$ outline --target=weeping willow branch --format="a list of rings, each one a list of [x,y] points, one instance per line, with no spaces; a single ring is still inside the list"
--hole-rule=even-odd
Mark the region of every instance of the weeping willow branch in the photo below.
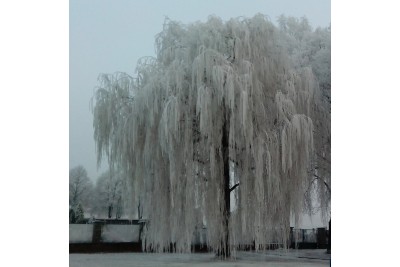
[[[310,183],[312,183],[316,180],[318,179],[323,182],[330,194],[331,192],[331,191],[330,187],[327,182],[317,175],[315,173],[314,176],[315,177],[313,181]]]
[[[273,25],[267,17],[259,14],[251,18],[232,19],[226,22],[216,17],[210,17],[207,22],[184,25],[167,19],[162,32],[156,36],[156,58],[143,58],[138,61],[136,78],[119,73],[112,75],[100,75],[100,85],[93,98],[93,123],[98,163],[105,154],[112,166],[122,170],[128,178],[135,204],[140,201],[141,215],[150,222],[143,233],[143,244],[148,250],[167,251],[173,243],[173,251],[190,252],[193,232],[200,227],[206,226],[208,247],[225,255],[243,245],[254,242],[258,250],[270,243],[286,244],[289,237],[290,217],[293,213],[297,222],[303,209],[302,200],[310,198],[307,185],[316,181],[309,171],[311,165],[323,166],[318,174],[324,177],[330,170],[330,150],[324,140],[330,136],[330,105],[323,98],[319,84],[321,80],[331,81],[325,65],[330,62],[330,55],[325,50],[316,57],[309,55],[329,46],[307,49],[307,45],[314,45],[313,38],[326,39],[328,35],[318,36],[323,31],[315,32],[297,32],[293,35]],[[230,206],[230,192],[235,194],[235,205]],[[327,153],[326,161],[315,154]],[[321,194],[319,201],[324,202],[328,196]]]
[[[314,177],[312,181],[310,182],[308,187],[306,191],[304,192],[308,193],[310,189],[310,188],[313,184],[314,182],[318,180],[322,182],[325,186],[329,193],[331,193],[331,190],[329,184],[323,179],[319,176],[315,174],[313,174],[313,178]]]

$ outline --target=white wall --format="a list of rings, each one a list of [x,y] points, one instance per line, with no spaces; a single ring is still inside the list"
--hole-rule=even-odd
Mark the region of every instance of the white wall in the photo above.
[[[69,243],[88,243],[92,242],[93,225],[91,224],[69,224]]]
[[[102,236],[102,242],[138,242],[139,240],[139,232],[140,226],[138,225],[103,225],[101,238]]]
[[[139,242],[139,225],[102,225],[102,231],[101,236],[102,242]],[[69,243],[92,243],[93,224],[69,224]]]

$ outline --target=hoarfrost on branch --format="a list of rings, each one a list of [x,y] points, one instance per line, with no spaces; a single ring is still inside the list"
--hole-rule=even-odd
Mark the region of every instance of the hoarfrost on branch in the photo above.
[[[330,65],[330,31],[319,29],[314,31],[304,26],[298,35],[293,34],[295,22],[300,26],[304,21],[293,21],[281,16],[279,29],[263,15],[257,15],[252,18],[238,18],[224,22],[216,17],[210,17],[207,22],[185,25],[166,19],[162,32],[156,36],[156,58],[143,58],[138,62],[135,78],[123,73],[100,76],[98,89],[93,99],[94,129],[99,163],[105,155],[110,164],[125,171],[136,203],[143,203],[143,216],[150,221],[142,242],[146,249],[162,251],[171,249],[180,252],[190,251],[194,232],[206,225],[208,246],[218,252],[233,251],[241,246],[255,244],[256,249],[261,249],[265,244],[278,243],[286,245],[289,238],[289,222],[292,215],[298,223],[299,215],[311,204],[310,183],[319,185],[318,201],[325,212],[329,212],[330,195],[325,192],[323,184],[330,184],[330,101],[326,102],[326,90],[330,94],[330,72],[324,71],[326,63]],[[329,36],[329,55],[326,44],[322,49],[311,49],[318,40],[327,42]],[[226,201],[234,185],[235,207],[230,207]]]

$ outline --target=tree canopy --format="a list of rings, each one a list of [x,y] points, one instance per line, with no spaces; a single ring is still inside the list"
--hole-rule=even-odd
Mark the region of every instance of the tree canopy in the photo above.
[[[209,247],[217,251],[224,251],[255,243],[256,250],[270,243],[286,244],[289,237],[289,223],[292,215],[297,223],[303,210],[311,205],[310,184],[318,184],[318,201],[325,212],[329,212],[330,195],[326,193],[324,182],[330,186],[330,29],[312,30],[306,19],[280,18],[278,28],[263,15],[258,14],[252,18],[237,18],[224,22],[216,17],[210,17],[206,23],[199,22],[186,25],[167,19],[155,41],[156,57],[144,57],[138,63],[135,77],[122,73],[100,75],[98,88],[93,99],[94,135],[99,163],[105,155],[111,165],[123,170],[133,191],[134,201],[143,203],[143,215],[150,221],[144,240],[147,248],[161,251],[173,244],[176,251],[190,251],[194,230],[206,225]]]
[[[85,208],[89,208],[91,205],[90,200],[93,188],[93,185],[91,181],[88,177],[86,169],[80,165],[70,169],[69,174],[69,204],[71,208],[76,209],[79,204],[83,205]]]
[[[120,218],[124,214],[129,214],[130,209],[129,208],[134,203],[127,203],[131,198],[129,194],[129,188],[126,187],[127,182],[122,172],[113,170],[112,171],[108,170],[100,175],[97,181],[95,186],[93,200],[94,212],[98,217],[111,218]]]

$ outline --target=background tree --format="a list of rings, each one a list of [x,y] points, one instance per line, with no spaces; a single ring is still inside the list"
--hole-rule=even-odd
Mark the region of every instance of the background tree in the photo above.
[[[76,219],[75,216],[75,212],[73,208],[70,208],[69,211],[69,223],[71,224],[75,223]]]
[[[92,204],[91,201],[93,190],[93,185],[92,181],[88,178],[86,169],[82,166],[78,166],[71,169],[69,173],[69,204],[71,208],[76,209],[78,204],[81,203],[83,209],[90,213]],[[75,215],[76,211],[75,209]]]
[[[127,179],[123,176],[121,172],[115,171],[106,171],[98,178],[95,189],[94,206],[95,212],[97,216],[111,218],[119,218],[125,213],[129,211],[127,199],[130,199],[129,195],[127,191],[128,189],[126,185]]]
[[[81,203],[79,203],[76,208],[75,215],[75,223],[83,223],[85,218],[84,213],[84,211]]]
[[[190,251],[194,230],[205,223],[208,233],[208,246],[222,255],[229,256],[232,249],[252,244],[259,250],[269,243],[287,244],[291,215],[297,223],[309,195],[305,193],[315,174],[316,153],[320,152],[320,144],[315,151],[314,140],[320,140],[325,134],[325,127],[314,126],[317,118],[328,119],[326,108],[322,107],[320,81],[313,71],[312,62],[303,60],[303,40],[311,30],[304,23],[294,32],[303,31],[293,37],[275,26],[262,14],[249,19],[245,18],[231,19],[225,23],[217,17],[210,17],[207,22],[185,25],[166,19],[163,30],[156,38],[156,58],[144,58],[138,62],[136,78],[122,73],[99,76],[100,85],[95,94],[93,106],[95,138],[99,163],[106,155],[112,167],[117,166],[123,170],[134,193],[136,204],[140,198],[143,205],[143,216],[149,219],[149,227],[145,235],[146,248],[160,251],[169,249],[172,242],[175,251]],[[235,200],[234,209],[230,204],[230,196],[234,187]],[[325,195],[319,195],[318,201],[323,203]]]

